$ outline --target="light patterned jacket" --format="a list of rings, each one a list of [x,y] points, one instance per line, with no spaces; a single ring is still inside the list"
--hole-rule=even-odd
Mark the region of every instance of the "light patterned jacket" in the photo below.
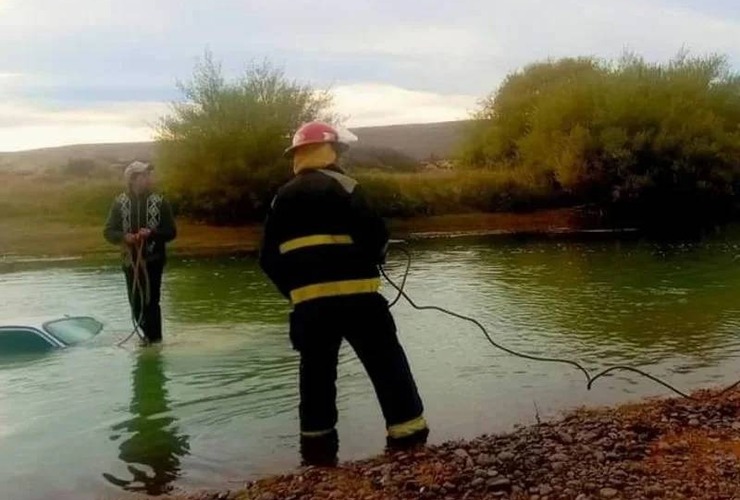
[[[150,193],[137,196],[126,191],[117,196],[110,208],[103,233],[106,240],[113,244],[121,245],[124,240],[124,235],[128,233],[136,233],[139,229],[148,228],[153,232],[147,242],[144,256],[148,262],[166,260],[166,243],[174,240],[177,234],[176,226],[171,206],[160,194]],[[124,263],[130,266],[129,252],[124,252]]]

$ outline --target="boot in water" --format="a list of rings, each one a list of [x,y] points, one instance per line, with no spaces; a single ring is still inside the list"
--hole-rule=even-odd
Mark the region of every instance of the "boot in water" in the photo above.
[[[303,466],[332,467],[336,467],[338,463],[338,435],[336,430],[333,430],[329,433],[318,436],[311,436],[301,435],[300,444],[300,450]]]
[[[429,428],[425,428],[407,436],[401,437],[394,437],[388,436],[386,441],[387,447],[387,451],[391,452],[400,451],[404,451],[425,446],[428,440]]]

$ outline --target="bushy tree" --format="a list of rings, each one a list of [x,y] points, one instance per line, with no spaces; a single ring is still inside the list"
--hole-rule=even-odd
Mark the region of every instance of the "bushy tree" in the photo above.
[[[196,65],[192,79],[178,86],[184,95],[184,100],[172,104],[171,113],[161,119],[157,129],[156,167],[162,172],[167,189],[183,213],[217,223],[238,223],[261,218],[276,186],[285,181],[290,172],[290,166],[282,156],[283,149],[289,144],[292,132],[302,123],[315,119],[334,120],[329,111],[333,100],[327,91],[318,91],[309,86],[287,79],[283,71],[275,68],[267,62],[251,66],[242,77],[229,81],[223,75],[220,64],[214,62],[210,53],[206,53],[205,58]]]
[[[629,53],[617,61],[603,61],[591,58],[566,59],[535,64],[509,76],[498,90],[482,102],[468,135],[464,155],[468,163],[483,168],[511,169],[550,177],[555,185],[584,200],[608,204],[627,202],[641,216],[648,217],[659,212],[669,217],[685,212],[726,211],[728,201],[737,197],[740,175],[740,76],[732,72],[724,56],[693,57],[682,53],[666,64],[653,64]]]

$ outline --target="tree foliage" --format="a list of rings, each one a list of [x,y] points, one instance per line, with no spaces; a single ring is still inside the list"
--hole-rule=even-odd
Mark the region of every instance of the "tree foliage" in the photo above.
[[[592,58],[564,59],[533,64],[509,76],[497,91],[482,101],[464,146],[464,158],[468,164],[483,168],[511,170],[550,179],[553,185],[585,201],[623,205],[644,216],[656,215],[673,216],[682,210],[727,212],[727,203],[738,195],[740,172],[740,76],[731,70],[725,58],[720,56],[692,57],[683,52],[667,63],[655,64],[628,53],[617,61],[603,61]]]
[[[157,169],[162,172],[166,188],[184,213],[213,222],[237,223],[260,218],[277,185],[285,181],[290,172],[290,166],[282,156],[293,132],[300,124],[315,119],[333,120],[329,112],[332,103],[331,94],[287,79],[283,72],[266,62],[250,66],[242,77],[232,80],[225,79],[220,64],[215,63],[210,53],[206,53],[204,59],[197,63],[191,81],[178,85],[185,99],[172,104],[170,114],[161,119],[157,129]]]

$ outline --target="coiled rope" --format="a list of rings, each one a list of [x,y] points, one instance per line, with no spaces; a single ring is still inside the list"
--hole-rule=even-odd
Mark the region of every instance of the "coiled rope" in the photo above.
[[[150,301],[150,284],[149,277],[144,256],[144,251],[145,239],[137,239],[133,249],[130,249],[126,249],[132,262],[132,271],[133,277],[129,295],[130,301],[131,318],[133,326],[132,331],[122,340],[116,344],[119,348],[136,334],[143,343],[148,344],[148,340],[141,328],[145,309]],[[139,315],[137,316],[135,312],[135,303],[137,296],[140,303]],[[132,250],[135,255],[131,258]]]

